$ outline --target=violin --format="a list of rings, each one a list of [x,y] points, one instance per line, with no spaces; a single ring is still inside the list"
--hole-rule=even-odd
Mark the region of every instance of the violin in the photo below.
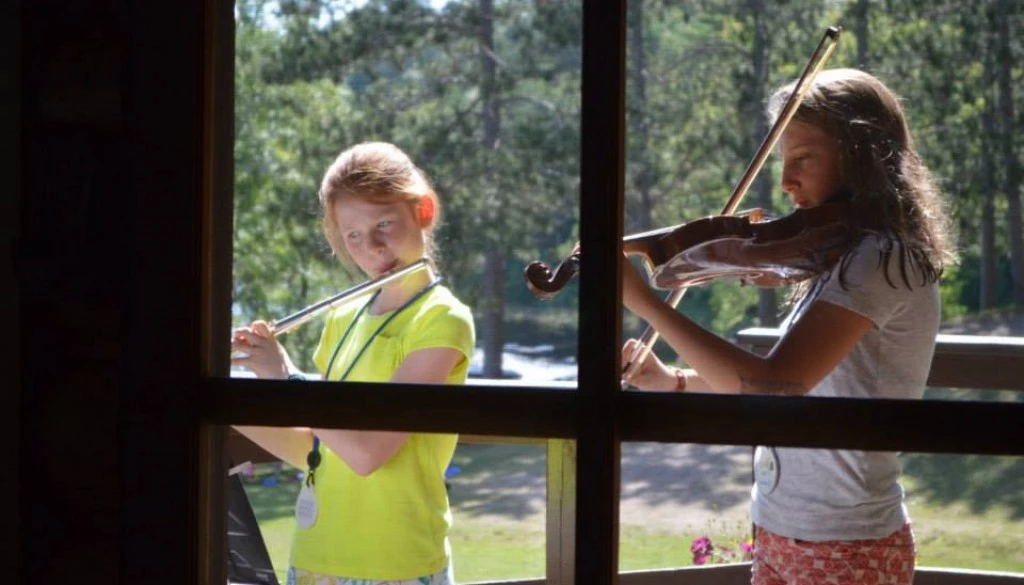
[[[717,279],[734,279],[741,284],[767,288],[785,286],[806,280],[828,269],[849,250],[858,231],[851,226],[850,209],[846,203],[826,203],[813,208],[799,209],[779,219],[767,220],[759,208],[741,214],[710,216],[669,228],[638,234],[622,239],[625,254],[641,256],[656,288],[671,290],[698,285]],[[553,271],[543,262],[532,262],[524,269],[527,286],[536,297],[544,300],[552,298],[578,273],[580,261],[576,251]]]
[[[652,268],[655,286],[673,290],[666,302],[675,307],[687,286],[724,276],[737,277],[740,282],[760,286],[779,286],[804,280],[824,269],[828,262],[836,260],[848,245],[843,209],[826,205],[799,211],[779,220],[764,223],[761,213],[734,214],[737,207],[810,88],[813,80],[833,52],[843,29],[832,25],[825,32],[775,122],[730,196],[721,215],[707,218],[674,227],[623,238],[624,250],[627,254],[640,254]],[[527,286],[535,296],[543,300],[550,299],[579,272],[579,251],[575,252],[552,273],[549,266],[538,261],[528,264],[524,270]]]
[[[849,246],[850,239],[841,209],[825,205],[795,212],[778,222],[765,222],[757,213],[739,217],[734,215],[737,207],[810,88],[813,80],[832,54],[842,31],[841,27],[829,26],[800,76],[775,122],[730,196],[720,216],[697,221],[653,233],[641,234],[623,240],[625,253],[640,253],[654,268],[655,286],[673,289],[665,301],[671,307],[676,307],[690,284],[698,284],[720,276],[732,276],[750,284],[769,286],[804,280],[837,260]],[[531,262],[524,270],[528,288],[540,299],[551,299],[579,270],[580,258],[577,250],[552,273],[548,266],[540,262]],[[622,384],[626,387],[636,364],[642,364],[660,334],[649,325],[623,370]]]

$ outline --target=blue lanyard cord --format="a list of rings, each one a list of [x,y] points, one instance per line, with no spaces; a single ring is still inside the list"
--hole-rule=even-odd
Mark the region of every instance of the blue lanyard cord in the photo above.
[[[359,360],[377,336],[393,319],[440,283],[441,279],[437,278],[404,303],[388,316],[385,320],[372,334],[364,344],[338,381],[345,381]],[[340,350],[358,321],[372,303],[382,291],[377,291],[366,304],[362,307],[345,332],[332,355],[324,375],[327,380],[333,367],[334,362]]]
[[[364,344],[338,381],[345,381],[359,360],[377,336],[389,324],[403,311],[435,287],[441,282],[441,278],[437,278],[418,292],[389,315],[384,321],[371,335]],[[324,373],[325,380],[329,377],[338,354],[358,321],[382,291],[378,290],[360,310],[349,325],[335,349]],[[307,486],[312,486],[314,482],[314,471],[321,461],[319,450],[320,439],[314,435],[312,449],[307,456],[307,462],[309,469],[306,479]]]
[[[334,363],[340,350],[344,345],[349,335],[361,317],[368,308],[380,294],[379,289],[369,300],[359,311],[344,333],[336,347],[332,355],[324,374],[324,380],[328,379]],[[348,372],[341,379],[347,377]],[[367,343],[373,339],[372,335],[370,339]]]

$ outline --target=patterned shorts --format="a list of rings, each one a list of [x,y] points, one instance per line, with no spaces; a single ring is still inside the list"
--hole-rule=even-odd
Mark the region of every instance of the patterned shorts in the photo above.
[[[849,541],[827,541],[815,542],[783,537],[757,526],[753,561],[752,585],[911,585],[913,580],[915,549],[913,536],[909,522],[899,531],[880,539]]]
[[[308,571],[290,566],[288,570],[286,585],[455,585],[452,568],[449,566],[434,574],[411,579],[397,580],[380,580],[348,578],[321,574]]]

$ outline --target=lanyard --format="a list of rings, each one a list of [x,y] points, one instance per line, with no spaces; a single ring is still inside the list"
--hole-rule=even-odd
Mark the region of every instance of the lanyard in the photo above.
[[[356,355],[338,381],[344,381],[352,371],[359,360],[381,331],[389,324],[403,311],[435,287],[441,282],[441,278],[436,278],[390,314],[384,321],[370,336]],[[324,373],[325,380],[329,376],[339,352],[357,323],[370,306],[382,291],[378,290],[360,310],[349,325],[335,349]],[[307,456],[307,463],[309,471],[306,477],[306,485],[311,486],[315,484],[314,472],[321,462],[319,450],[320,439],[314,435],[312,449]]]

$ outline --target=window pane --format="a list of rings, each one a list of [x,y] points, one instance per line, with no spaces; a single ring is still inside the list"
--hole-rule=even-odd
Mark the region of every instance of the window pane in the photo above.
[[[752,560],[748,550],[752,542],[751,490],[753,483],[753,448],[745,446],[639,443],[625,443],[622,449],[621,534],[620,569],[630,571],[724,565]],[[893,459],[904,469],[900,479],[917,553],[916,564],[920,571],[1007,571],[1024,576],[1024,457],[904,453]],[[824,530],[851,534],[865,526],[880,525],[888,515],[898,528],[901,522],[899,490],[887,493],[892,484],[879,473],[881,452],[864,452],[779,449],[779,486],[764,498],[783,512],[762,508],[762,525],[805,541],[830,540],[815,534]],[[854,463],[864,482],[838,467],[823,464],[827,461]],[[857,499],[853,494],[873,489],[875,496]],[[854,508],[876,507],[870,514],[854,513]],[[769,538],[760,538],[753,546],[772,546]],[[808,464],[818,465],[814,473],[807,475]],[[728,582],[734,582],[734,571],[729,569]],[[848,515],[848,521],[828,520]],[[878,504],[888,498],[892,505]],[[875,489],[864,485],[875,482]]]
[[[748,560],[751,531],[750,509],[751,447],[743,446],[645,443],[629,442],[622,445],[620,520],[620,571],[632,571],[674,568]],[[711,547],[700,548],[702,542],[710,543]],[[718,551],[713,555],[705,551]]]
[[[965,335],[1016,336],[1018,361],[1024,354],[1020,285],[1010,266],[1021,264],[1015,238],[1024,228],[1012,202],[1007,209],[1001,194],[1018,186],[1006,187],[1000,146],[1019,128],[1007,101],[999,102],[992,95],[1009,95],[1013,68],[1023,55],[1006,32],[1024,25],[1024,10],[1015,3],[996,3],[981,11],[966,3],[850,3],[845,7],[815,0],[780,3],[724,3],[696,5],[658,0],[630,0],[627,36],[627,138],[625,230],[628,235],[678,225],[721,212],[768,132],[764,106],[775,89],[793,80],[802,71],[828,25],[845,27],[826,68],[858,67],[877,75],[900,97],[918,151],[950,206],[948,216],[960,258],[944,270],[940,284],[942,333]],[[747,327],[777,327],[788,310],[786,302],[792,290],[737,287],[734,279],[721,278],[708,285],[690,287],[679,309],[715,333],[731,335]],[[789,194],[783,192],[779,155],[774,152],[740,202],[739,209],[762,208],[770,219],[782,217],[795,210]],[[1010,369],[977,361],[960,375],[996,378]],[[711,255],[718,264],[704,266],[710,274],[744,266],[742,260]],[[627,313],[626,331],[639,333],[644,326]],[[670,350],[658,346],[659,357],[675,359]],[[983,394],[963,394],[961,399],[982,400]],[[1016,378],[1006,389],[1021,388]]]
[[[445,442],[445,435],[420,435],[415,448],[405,447],[381,468],[360,479],[345,473],[346,479],[339,479],[341,460],[325,462],[313,473],[317,507],[314,529],[331,531],[328,514],[347,518],[346,529],[337,531],[330,547],[362,546],[363,557],[386,556],[388,568],[403,554],[415,571],[415,557],[423,556],[422,539],[434,539],[443,557],[445,533],[451,546],[453,574],[458,583],[541,578],[545,575],[547,445],[543,439],[522,440],[473,436],[461,437],[443,473],[423,465],[418,476],[406,471],[402,486],[394,483],[402,474],[396,464],[418,459],[407,451],[414,450],[422,457],[435,441]],[[231,469],[228,483],[229,523],[228,530],[229,576],[237,582],[267,582],[252,577],[261,570],[272,571],[280,583],[286,583],[293,546],[305,551],[299,553],[306,563],[317,547],[298,526],[298,510],[308,471],[282,462],[232,429],[225,450]],[[329,489],[350,494],[350,500],[329,498],[323,494]],[[327,559],[341,567],[353,561],[343,555]],[[446,501],[450,506],[451,526],[446,530],[443,509]],[[352,532],[361,533],[362,542],[348,542]],[[420,485],[422,492],[409,491],[407,485]],[[402,536],[421,532],[420,541]],[[380,526],[399,526],[398,530],[382,530]],[[365,545],[374,538],[381,548]],[[437,471],[434,483],[431,472]]]
[[[906,453],[901,456],[908,508],[912,521],[918,549],[918,564],[923,567],[950,567],[958,569],[998,570],[1015,572],[1024,578],[1024,457]]]
[[[317,193],[329,164],[345,149],[366,141],[392,142],[425,172],[440,200],[441,212],[434,239],[442,284],[471,309],[477,332],[469,373],[472,378],[517,380],[530,385],[575,379],[578,300],[574,286],[547,302],[540,302],[527,288],[522,272],[528,263],[539,259],[557,268],[578,238],[578,221],[581,6],[579,2],[488,1],[368,2],[255,2],[236,0],[234,236],[232,316],[235,328],[259,319],[274,321],[368,280],[364,271],[343,269],[322,232]],[[321,316],[280,338],[298,368],[315,374],[324,368],[312,359],[325,321]],[[335,241],[335,249],[346,250],[346,241]]]
[[[467,442],[461,442],[455,454],[449,492],[455,519],[451,534],[453,555],[457,569],[456,576],[460,583],[541,578],[545,575],[545,548],[547,456],[545,444],[510,444],[478,442],[482,438],[472,438]]]

